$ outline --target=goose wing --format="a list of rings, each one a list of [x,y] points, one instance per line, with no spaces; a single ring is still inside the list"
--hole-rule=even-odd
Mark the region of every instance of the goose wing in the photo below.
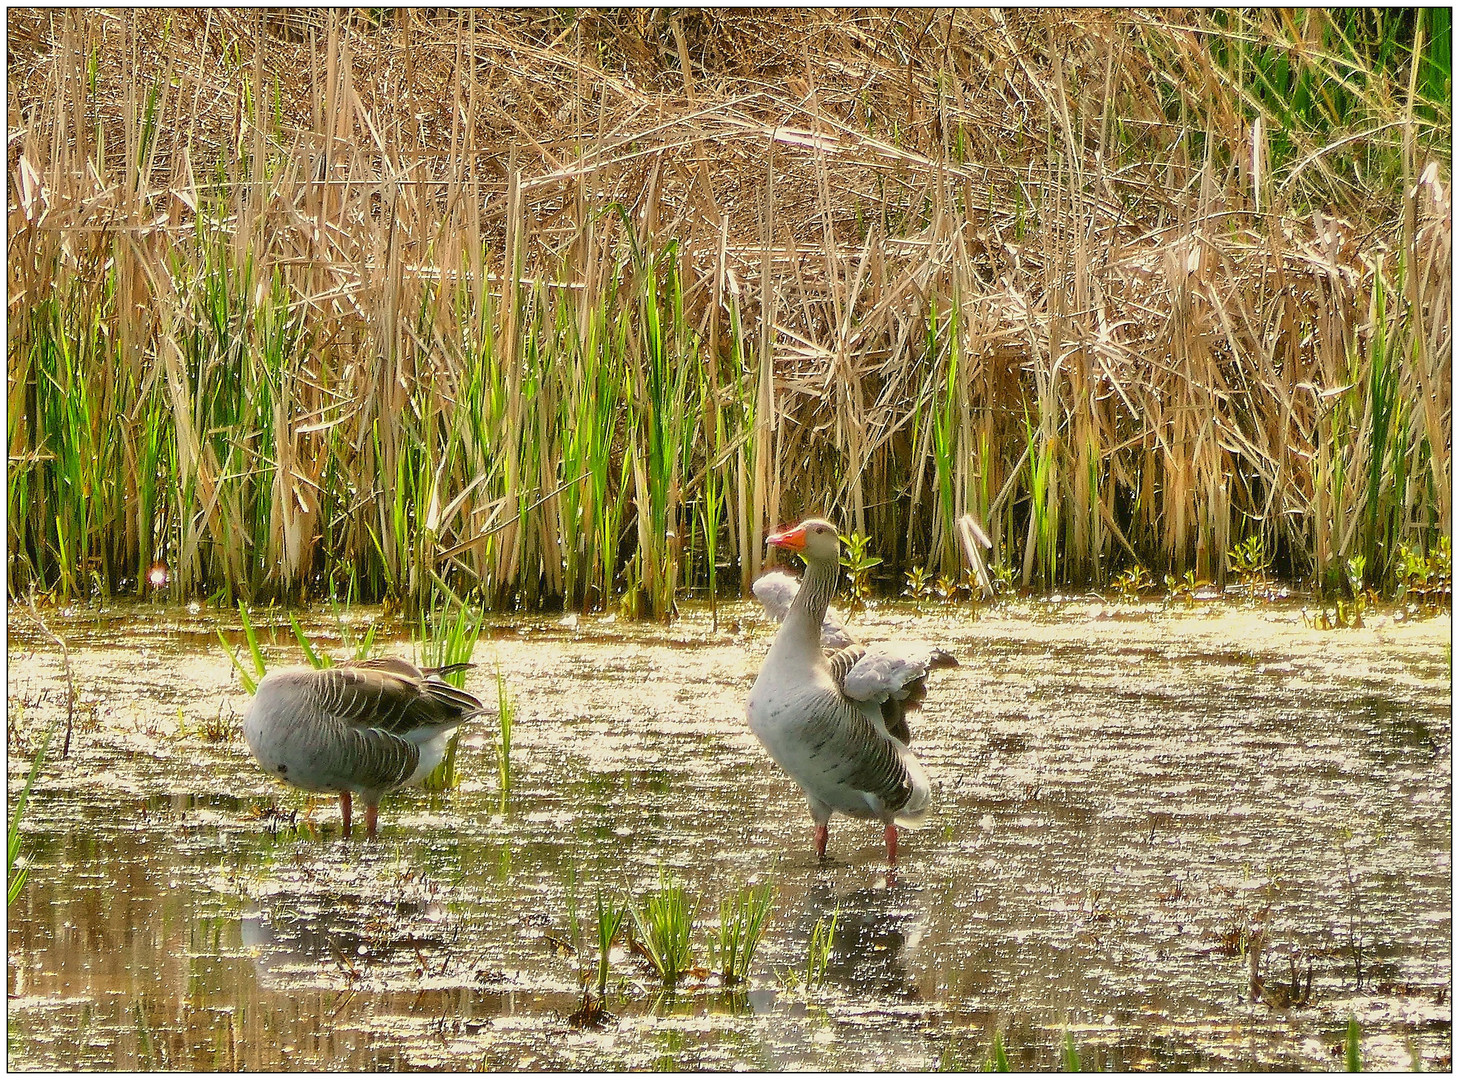
[[[957,660],[950,653],[938,648],[895,647],[854,645],[831,655],[828,659],[833,678],[844,694],[851,700],[879,705],[888,733],[906,744],[910,744],[911,736],[906,714],[920,705],[927,693],[926,678],[929,671],[937,667],[957,666]]]
[[[384,658],[342,665],[320,671],[311,689],[318,709],[356,729],[374,729],[398,737],[458,725],[485,710],[478,698],[443,681],[438,674],[461,666],[423,671],[398,658]]]
[[[831,789],[849,789],[875,796],[887,810],[920,812],[926,801],[926,779],[908,750],[891,738],[865,706],[845,698],[823,696],[807,716],[801,736],[807,760],[805,776],[796,775],[808,792],[837,807],[838,801],[829,797]]]

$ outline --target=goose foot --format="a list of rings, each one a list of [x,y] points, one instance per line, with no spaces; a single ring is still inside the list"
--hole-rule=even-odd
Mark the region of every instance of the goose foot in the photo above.
[[[349,839],[351,831],[352,794],[348,790],[340,793],[339,800],[343,829],[343,835],[345,839]]]
[[[816,825],[814,832],[815,849],[819,858],[825,859],[829,832],[828,825]]]

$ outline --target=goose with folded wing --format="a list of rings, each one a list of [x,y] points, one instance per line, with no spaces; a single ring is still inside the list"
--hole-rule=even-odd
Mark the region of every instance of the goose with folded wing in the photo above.
[[[422,670],[400,658],[381,658],[321,669],[297,668],[269,673],[259,684],[243,724],[243,735],[260,765],[267,772],[305,791],[338,793],[345,837],[350,835],[353,796],[364,800],[367,837],[376,837],[378,802],[390,790],[420,782],[441,763],[450,735],[465,722],[486,711],[476,697],[445,682],[441,676],[470,664]]]
[[[898,826],[914,828],[922,824],[932,801],[927,775],[911,750],[906,713],[920,704],[926,693],[926,675],[931,668],[957,664],[951,655],[939,649],[915,651],[847,644],[828,652],[822,645],[827,624],[850,641],[842,625],[825,623],[839,570],[840,538],[831,522],[812,519],[768,537],[766,542],[801,555],[807,569],[749,696],[747,712],[750,727],[775,761],[793,777],[806,794],[814,824],[816,853],[824,857],[832,813],[883,822],[889,864],[896,865]]]

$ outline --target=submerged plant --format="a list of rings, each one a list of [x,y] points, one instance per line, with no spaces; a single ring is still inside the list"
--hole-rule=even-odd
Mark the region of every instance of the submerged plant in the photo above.
[[[666,870],[660,869],[658,892],[646,896],[641,907],[636,905],[630,908],[636,931],[636,939],[646,957],[666,986],[673,986],[681,975],[692,967],[691,942],[694,912],[685,891]]]
[[[775,895],[774,884],[767,882],[756,886],[745,886],[721,902],[719,926],[710,937],[711,965],[721,976],[726,987],[746,980],[765,927]]]

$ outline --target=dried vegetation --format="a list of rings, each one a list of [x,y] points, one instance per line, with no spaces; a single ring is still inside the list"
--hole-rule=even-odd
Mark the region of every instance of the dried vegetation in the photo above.
[[[1111,580],[1124,567],[1221,579],[1227,550],[1258,534],[1277,572],[1330,585],[1356,553],[1382,586],[1401,542],[1423,552],[1449,531],[1452,422],[1448,12],[976,10],[130,10],[9,10],[9,586],[144,591],[149,566],[166,561],[174,594],[394,596],[423,606],[442,582],[499,606],[607,605],[667,615],[682,588],[706,583],[714,557],[744,586],[759,571],[765,528],[814,509],[870,536],[890,575],[924,563],[957,576],[956,520],[968,511],[986,524],[994,562],[1031,585]]]

